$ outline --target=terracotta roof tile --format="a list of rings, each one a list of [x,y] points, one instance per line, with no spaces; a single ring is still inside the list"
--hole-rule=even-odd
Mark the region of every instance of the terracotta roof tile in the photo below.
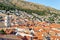
[[[57,24],[53,23],[55,24],[50,24],[50,27],[55,28],[60,28],[60,24]]]

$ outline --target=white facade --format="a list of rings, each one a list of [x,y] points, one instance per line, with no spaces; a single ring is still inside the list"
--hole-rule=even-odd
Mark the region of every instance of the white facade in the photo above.
[[[12,17],[7,15],[5,18],[5,26],[7,27],[11,26],[10,20],[11,18]]]

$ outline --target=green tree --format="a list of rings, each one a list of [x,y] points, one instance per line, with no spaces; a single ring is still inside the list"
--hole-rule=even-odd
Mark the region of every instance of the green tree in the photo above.
[[[0,34],[6,34],[4,30],[2,30],[4,29],[0,30]]]

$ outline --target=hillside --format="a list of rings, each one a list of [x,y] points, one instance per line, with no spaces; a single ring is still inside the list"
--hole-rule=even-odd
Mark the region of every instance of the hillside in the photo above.
[[[34,17],[32,18],[30,16],[30,19],[35,19],[42,21],[47,21],[51,23],[60,23],[60,10],[54,9],[56,8],[49,7],[39,4],[37,4],[25,1],[19,0],[0,0],[0,10],[8,10],[6,11],[11,10],[16,10],[17,8],[18,11],[22,11],[22,13],[25,12],[29,15],[26,16],[31,15]],[[20,13],[19,12],[19,14],[20,14]],[[57,20],[57,18],[58,18],[58,19]]]
[[[37,10],[42,11],[47,10],[48,12],[48,10],[53,12],[56,13],[60,13],[60,11],[55,9],[51,7],[47,7],[43,5],[39,4],[37,4],[25,1],[17,0],[1,0],[0,3],[1,1],[9,5],[11,5],[11,4],[16,6],[20,8],[33,10]]]

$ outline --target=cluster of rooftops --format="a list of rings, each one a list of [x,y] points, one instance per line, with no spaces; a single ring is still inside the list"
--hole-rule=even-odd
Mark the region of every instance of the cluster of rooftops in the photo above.
[[[60,24],[56,24],[54,23],[50,24],[45,22],[37,22],[37,26],[31,25],[31,23],[29,21],[30,25],[29,23],[30,26],[22,25],[15,25],[10,27],[4,28],[0,28],[1,31],[2,29],[7,33],[3,35],[0,37],[5,36],[3,38],[8,38],[6,39],[11,38],[12,39],[11,35],[14,37],[12,38],[17,37],[14,39],[18,40],[23,40],[23,38],[27,39],[28,40],[60,40]],[[7,37],[7,36],[8,36],[9,37]],[[17,38],[18,39],[16,39],[16,38]]]
[[[38,22],[38,21],[34,21],[34,20],[28,20],[27,18],[20,18],[20,17],[17,17],[15,15],[8,15],[8,16],[6,14],[0,14],[0,16],[3,16],[3,18],[2,18],[3,21],[2,22],[0,22],[0,30],[4,30],[4,31],[6,34],[4,34],[3,35],[0,33],[0,38],[1,40],[4,39],[4,40],[60,40],[60,24],[56,24],[56,23],[49,23],[44,21],[44,22]],[[1,24],[5,26],[1,27]],[[8,18],[10,18],[9,20]],[[9,23],[10,25],[8,25]],[[8,26],[10,26],[8,27]],[[7,25],[8,25],[8,26]]]

